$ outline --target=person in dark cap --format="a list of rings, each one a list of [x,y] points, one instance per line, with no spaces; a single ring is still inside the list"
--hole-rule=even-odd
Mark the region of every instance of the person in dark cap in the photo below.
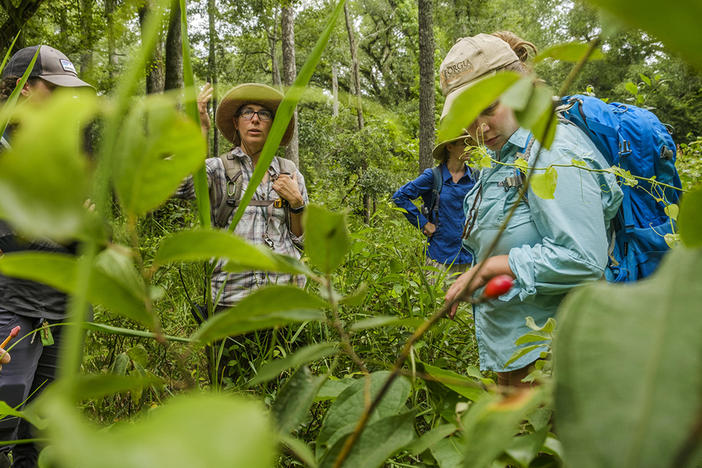
[[[5,337],[16,325],[21,327],[20,337],[40,328],[39,333],[17,341],[11,352],[13,358],[0,369],[0,399],[12,407],[21,408],[24,402],[33,400],[55,378],[59,343],[61,338],[60,327],[49,327],[55,323],[64,321],[67,302],[66,295],[48,286],[34,282],[0,275],[0,337]],[[0,101],[4,103],[16,87],[36,54],[37,59],[21,92],[20,99],[40,102],[48,97],[56,88],[78,88],[93,87],[78,78],[74,65],[63,53],[49,46],[43,45],[23,48],[13,55],[2,71],[0,86]],[[25,240],[19,237],[7,222],[0,220],[0,251],[5,252],[33,250],[67,253],[75,253],[75,246],[64,246],[48,240]],[[39,448],[32,443],[22,444],[0,446],[0,468],[11,467],[20,468],[36,466]],[[6,417],[0,421],[0,441],[20,440],[33,438],[30,425],[27,421],[14,417]],[[11,147],[13,126],[9,125],[1,138],[0,154]],[[9,455],[12,450],[12,465]]]

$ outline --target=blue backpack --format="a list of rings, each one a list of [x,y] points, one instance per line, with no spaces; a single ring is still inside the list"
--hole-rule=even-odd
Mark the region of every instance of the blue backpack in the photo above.
[[[676,146],[669,132],[654,114],[642,108],[615,102],[608,104],[595,97],[583,95],[574,95],[561,98],[562,105],[558,109],[562,117],[576,125],[586,133],[611,165],[618,166],[636,176],[651,178],[681,190],[681,182],[675,167]],[[615,235],[606,276],[609,281],[616,282],[636,281],[649,275],[655,270],[662,257],[669,248],[664,239],[665,235],[672,232],[671,221],[664,211],[666,205],[678,203],[681,191],[639,180],[635,186],[622,185],[624,198],[614,225]]]

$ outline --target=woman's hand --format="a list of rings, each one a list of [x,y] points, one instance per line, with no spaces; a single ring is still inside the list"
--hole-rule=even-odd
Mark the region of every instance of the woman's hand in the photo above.
[[[433,235],[436,231],[436,227],[433,223],[429,222],[427,222],[422,229],[423,234],[427,237],[432,237]]]
[[[445,302],[449,303],[457,299],[457,302],[452,305],[448,313],[448,317],[452,319],[455,315],[460,301],[469,301],[475,291],[486,284],[488,280],[497,275],[505,274],[516,277],[509,266],[509,255],[500,255],[491,257],[483,262],[477,264],[460,276],[458,278],[447,291],[445,297]],[[478,268],[483,264],[482,268]]]
[[[214,89],[210,83],[205,83],[205,84],[200,92],[197,97],[197,105],[200,118],[201,125],[201,129],[205,137],[207,137],[211,124],[209,116],[207,109],[208,104],[211,99],[213,95]]]
[[[291,208],[296,209],[304,205],[304,200],[302,196],[296,179],[292,176],[288,174],[280,174],[274,182],[272,187],[283,199],[287,200]]]

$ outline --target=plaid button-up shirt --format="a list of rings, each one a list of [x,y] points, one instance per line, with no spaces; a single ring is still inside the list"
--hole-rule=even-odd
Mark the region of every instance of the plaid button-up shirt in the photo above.
[[[252,244],[267,245],[266,239],[270,239],[274,252],[299,259],[301,254],[296,245],[302,245],[302,238],[294,235],[287,224],[284,208],[275,208],[272,204],[268,206],[247,206],[243,216],[233,232]],[[256,288],[268,284],[295,284],[303,288],[305,284],[305,277],[300,275],[281,274],[262,271],[248,271],[232,273],[221,270],[224,262],[220,260],[216,265],[211,282],[213,301],[222,291],[217,307],[231,307]],[[206,164],[210,201],[212,209],[211,217],[214,225],[215,213],[222,203],[226,203],[227,195],[227,180],[224,166],[220,158],[207,158]],[[281,197],[272,189],[273,181],[280,173],[280,165],[276,157],[268,169],[268,175],[254,193],[253,200],[274,200]],[[238,147],[230,152],[241,161],[242,196],[247,187],[253,172],[253,165],[250,157]],[[182,198],[195,198],[193,179],[189,177],[178,189],[176,196]],[[302,197],[307,205],[308,197],[303,175],[297,169],[295,175]],[[231,224],[235,209],[227,220],[227,227]]]

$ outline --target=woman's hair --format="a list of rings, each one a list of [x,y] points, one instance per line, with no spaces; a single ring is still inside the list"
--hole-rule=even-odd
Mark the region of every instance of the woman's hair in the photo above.
[[[7,76],[0,80],[0,102],[6,101],[10,96],[14,90],[17,85],[17,81],[20,77],[11,76]],[[39,80],[42,78],[35,77],[31,77],[26,81],[31,87]]]
[[[501,39],[509,45],[519,59],[520,61],[503,68],[506,70],[516,71],[522,73],[526,73],[530,70],[526,63],[531,55],[536,55],[538,51],[536,47],[533,43],[524,40],[512,32],[510,31],[499,31],[492,33],[492,35]]]

